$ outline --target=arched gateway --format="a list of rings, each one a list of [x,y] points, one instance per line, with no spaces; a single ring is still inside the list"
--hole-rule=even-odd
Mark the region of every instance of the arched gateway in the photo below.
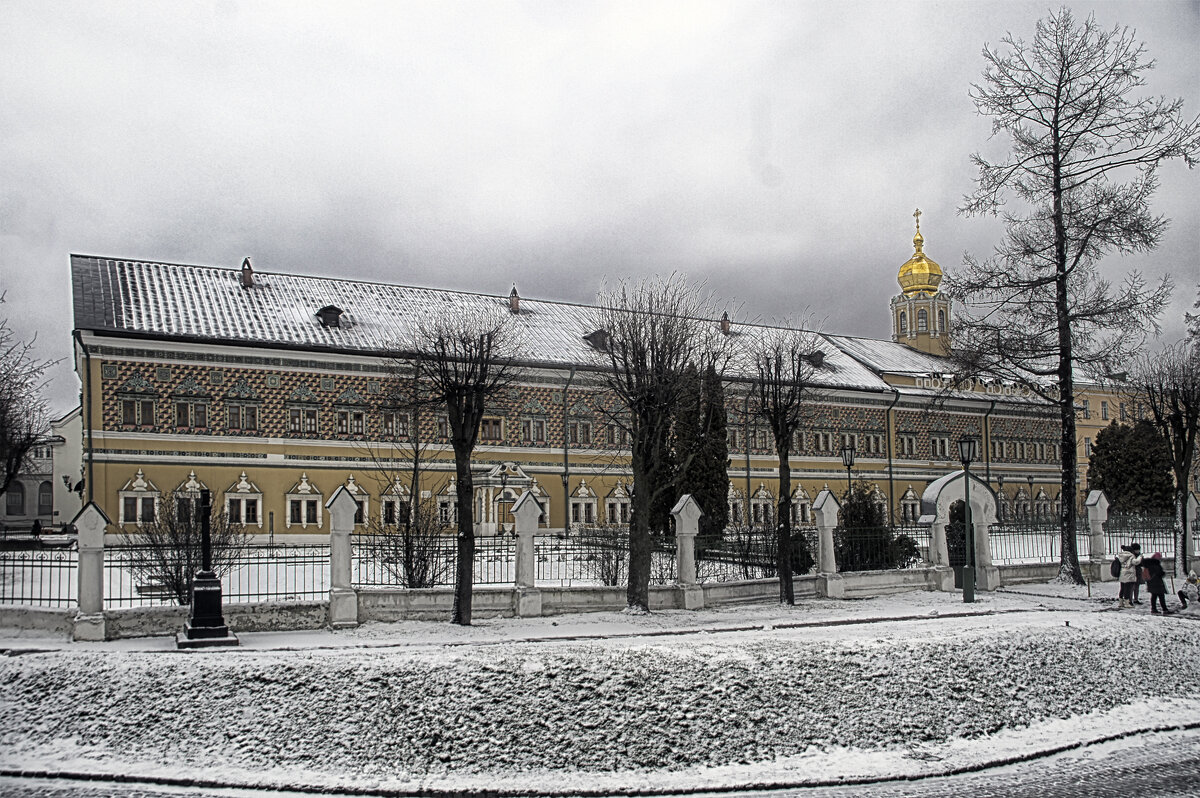
[[[964,470],[951,473],[931,483],[924,492],[921,501],[921,523],[931,526],[930,557],[935,567],[943,571],[938,578],[939,590],[952,590],[955,586],[954,560],[951,555],[965,550],[965,538],[961,544],[951,545],[950,536],[955,528],[961,536],[967,485]],[[989,485],[972,473],[970,480],[970,503],[975,547],[976,585],[979,590],[995,590],[999,585],[999,572],[991,560],[988,533],[989,527],[996,522],[997,499]]]

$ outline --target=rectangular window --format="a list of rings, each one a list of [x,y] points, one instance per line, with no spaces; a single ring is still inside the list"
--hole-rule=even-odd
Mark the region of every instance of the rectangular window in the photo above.
[[[1101,401],[1101,420],[1108,420],[1109,416],[1109,409],[1107,401]]]
[[[300,500],[290,500],[289,507],[289,515],[290,523],[295,524],[300,524],[303,522],[302,513],[302,508],[303,502]]]
[[[1088,399],[1084,399],[1082,404],[1083,406],[1083,416],[1086,420],[1091,418],[1090,407],[1090,403]]]
[[[227,428],[232,431],[239,431],[242,427],[242,409],[240,406],[232,405],[228,407],[228,421]]]
[[[898,438],[898,447],[901,456],[908,457],[915,457],[917,452],[917,440],[915,435],[900,435]]]
[[[579,443],[583,445],[590,445],[592,437],[592,427],[591,422],[579,422]]]
[[[141,513],[138,520],[147,523],[153,523],[155,519],[155,499],[151,497],[146,497],[141,500]]]
[[[306,523],[317,523],[318,517],[318,502],[315,500],[306,500],[305,505]]]
[[[365,428],[365,413],[361,411],[356,411],[351,414],[351,428],[352,434],[359,435],[364,434]]]
[[[343,435],[349,432],[349,411],[337,411],[336,418],[336,432]]]
[[[133,400],[122,400],[122,424],[132,426],[137,424],[137,402]]]
[[[439,416],[435,418],[436,434],[438,438],[444,440],[449,438],[449,429],[448,418],[445,416]]]
[[[317,429],[317,409],[306,409],[303,411],[304,419],[304,433],[316,433]]]
[[[392,499],[384,499],[382,508],[383,512],[383,524],[389,526],[396,526],[396,500]]]
[[[484,418],[481,422],[480,436],[482,440],[491,441],[502,441],[502,426],[501,419],[497,418]]]
[[[127,496],[123,500],[123,519],[127,522],[136,522],[137,518],[138,501],[137,497]]]
[[[257,524],[259,519],[258,505],[259,499],[246,499],[244,502],[244,514],[243,523],[248,524]]]
[[[735,450],[739,448],[738,443],[739,437],[737,428],[730,428],[728,431],[728,449]]]
[[[1092,442],[1090,438],[1084,438],[1086,456],[1091,457],[1092,453]]]
[[[191,417],[190,410],[190,405],[186,403],[176,403],[177,417],[177,426],[182,427],[187,427],[191,426],[190,421]]]
[[[243,502],[239,499],[229,499],[227,502],[227,514],[229,522],[238,524],[242,523],[242,510]]]
[[[944,459],[949,456],[950,446],[950,441],[948,437],[938,436],[931,438],[931,458],[939,458]]]
[[[289,409],[289,432],[298,433],[302,431],[301,426],[301,419],[302,415],[300,409]]]
[[[139,424],[142,426],[154,426],[154,402],[151,400],[142,400],[140,403],[140,415]]]
[[[366,499],[355,498],[356,508],[354,518],[354,525],[360,525],[365,522],[366,508]]]
[[[1127,421],[1127,411],[1125,403],[1119,403],[1119,417],[1122,422]]]
[[[207,427],[207,404],[202,402],[176,402],[176,422],[178,427],[203,428]]]

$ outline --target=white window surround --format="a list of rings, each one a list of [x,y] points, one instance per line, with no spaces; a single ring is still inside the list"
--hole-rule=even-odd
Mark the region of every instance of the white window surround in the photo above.
[[[143,471],[139,468],[134,477],[127,481],[119,493],[118,507],[119,511],[118,525],[137,524],[145,517],[143,511],[143,500],[152,500],[153,516],[158,517],[161,494],[158,488],[150,481],[146,479]],[[127,518],[125,510],[126,498],[136,499],[136,517]]]
[[[285,495],[286,502],[284,515],[285,527],[290,529],[294,525],[306,529],[311,525],[315,525],[320,530],[323,526],[324,504],[321,491],[309,481],[306,473],[302,473],[301,479]],[[301,503],[300,521],[293,521],[292,505],[297,501]],[[315,521],[309,521],[309,515],[307,509],[311,501],[316,501]]]
[[[225,509],[227,516],[231,522],[245,524],[246,506],[247,502],[254,502],[256,519],[248,523],[261,529],[263,525],[262,499],[263,494],[256,484],[248,480],[247,474],[244,470],[239,477],[239,481],[226,490],[224,497]],[[231,506],[234,502],[238,502],[236,514]]]

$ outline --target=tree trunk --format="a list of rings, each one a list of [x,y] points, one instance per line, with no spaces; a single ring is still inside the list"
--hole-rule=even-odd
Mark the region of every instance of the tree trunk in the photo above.
[[[789,454],[789,448],[785,440],[782,445],[777,444],[779,460],[779,499],[777,513],[777,572],[779,580],[780,602],[791,606],[795,604],[792,568],[792,532],[790,499],[791,485]]]
[[[1053,214],[1056,275],[1055,286],[1056,294],[1055,299],[1058,333],[1058,362],[1059,406],[1061,426],[1061,472],[1060,501],[1061,505],[1060,532],[1060,575],[1069,578],[1076,584],[1084,584],[1078,559],[1076,537],[1076,495],[1075,480],[1077,461],[1073,374],[1074,363],[1069,315],[1070,309],[1068,282],[1066,237],[1061,179],[1061,164],[1057,158],[1061,150],[1056,133],[1054,146],[1055,160],[1053,166]]]
[[[457,489],[458,527],[456,573],[452,623],[460,625],[471,625],[472,611],[473,570],[475,550],[475,542],[473,524],[473,483],[470,467],[470,451],[460,451],[459,446],[455,446],[455,458]]]
[[[634,492],[631,501],[631,515],[629,529],[629,561],[627,595],[627,604],[629,609],[639,612],[649,612],[648,592],[652,552],[650,530],[650,510],[653,492],[650,486],[645,459],[635,441],[633,449],[632,466]]]

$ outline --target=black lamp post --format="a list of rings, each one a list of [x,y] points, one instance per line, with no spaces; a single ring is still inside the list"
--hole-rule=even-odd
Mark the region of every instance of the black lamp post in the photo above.
[[[229,631],[222,614],[222,586],[212,567],[211,534],[211,495],[209,489],[202,489],[199,494],[197,517],[193,516],[192,522],[199,521],[201,529],[201,569],[194,575],[188,620],[185,624],[183,633],[177,636],[177,647],[184,648],[211,646],[238,645],[237,637]]]
[[[507,514],[508,501],[507,492],[507,485],[508,479],[507,466],[502,466],[500,475],[501,479],[501,493],[498,502],[500,510],[500,517],[498,520],[498,528],[500,532],[504,531],[504,520]]]
[[[998,475],[997,477],[999,500],[998,508],[997,509],[1000,520],[1010,520],[1006,518],[1006,509],[1007,499],[1004,493],[1004,479],[1003,475]]]
[[[1028,509],[1028,516],[1030,520],[1037,518],[1035,498],[1034,487],[1034,475],[1028,475],[1027,478],[1029,500]]]
[[[971,437],[964,437],[958,441],[960,460],[963,466],[965,483],[964,488],[965,517],[966,561],[962,577],[964,603],[973,603],[975,590],[975,541],[970,498],[970,466],[978,457],[978,439]]]
[[[847,443],[842,448],[840,452],[843,463],[847,470],[847,499],[851,495],[852,489],[852,479],[851,470],[855,460],[856,449],[853,439],[849,439]]]

